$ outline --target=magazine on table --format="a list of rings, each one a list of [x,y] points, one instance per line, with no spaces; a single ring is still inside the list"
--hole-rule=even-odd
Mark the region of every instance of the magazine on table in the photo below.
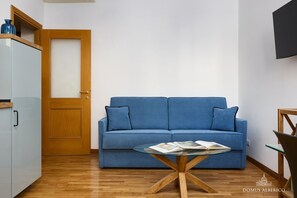
[[[150,147],[150,148],[159,152],[164,153],[176,152],[186,150],[215,150],[226,149],[230,149],[230,147],[214,142],[204,141],[200,140],[196,140],[198,141],[183,141],[175,142],[161,143]]]
[[[230,147],[220,144],[216,142],[212,142],[206,141],[198,140],[194,142],[201,145],[204,147],[206,148],[204,149],[210,150],[225,149],[231,149]]]
[[[166,153],[175,152],[182,151],[183,149],[177,145],[171,142],[167,142],[169,143],[162,143],[152,146],[148,147],[150,148],[157,151],[162,153]]]
[[[185,150],[188,149],[207,149],[204,146],[193,141],[180,141],[176,142],[172,142],[177,145],[183,149]]]

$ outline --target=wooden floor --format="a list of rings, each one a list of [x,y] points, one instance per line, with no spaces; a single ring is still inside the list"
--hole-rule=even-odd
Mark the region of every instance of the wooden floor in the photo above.
[[[179,192],[173,183],[163,189],[157,194],[147,194],[146,191],[152,185],[164,176],[171,172],[169,169],[99,169],[97,155],[93,154],[89,156],[67,156],[43,157],[43,166],[42,177],[23,192],[16,197],[19,198],[24,197],[41,198],[45,197],[56,198],[86,198],[90,197],[109,198],[129,198],[133,197],[140,198],[172,198],[179,197]],[[272,182],[272,186],[257,186],[256,182],[262,178],[263,172],[249,162],[248,161],[246,170],[213,170],[197,169],[190,171],[194,174],[217,190],[219,193],[205,193],[200,189],[188,182],[188,192],[189,198],[194,198],[199,197],[203,198],[216,197],[214,198],[228,197],[237,198],[242,197],[246,197],[250,198],[255,197],[278,197],[276,192],[265,192],[270,191],[277,190],[277,181],[268,175],[266,175],[268,182]]]

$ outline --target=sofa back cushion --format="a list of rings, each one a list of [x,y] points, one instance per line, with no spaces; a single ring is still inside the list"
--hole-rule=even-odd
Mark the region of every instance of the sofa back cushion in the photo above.
[[[222,97],[173,97],[168,99],[169,115],[169,129],[210,129],[211,127],[213,115],[213,107],[223,108],[227,108],[226,98]]]
[[[130,112],[130,118],[132,129],[168,129],[168,105],[166,97],[112,97],[110,106],[129,106]]]

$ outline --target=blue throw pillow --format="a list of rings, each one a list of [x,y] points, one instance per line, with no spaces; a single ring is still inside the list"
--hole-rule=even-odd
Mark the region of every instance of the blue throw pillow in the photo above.
[[[117,130],[128,130],[132,129],[129,114],[129,107],[127,106],[116,107],[106,106],[105,109],[106,109],[108,124],[108,131]]]
[[[226,109],[218,108],[215,107],[213,110],[213,118],[212,122],[211,129],[215,130],[230,131],[235,131],[235,120],[238,109],[238,108],[236,105],[235,107],[227,108]]]

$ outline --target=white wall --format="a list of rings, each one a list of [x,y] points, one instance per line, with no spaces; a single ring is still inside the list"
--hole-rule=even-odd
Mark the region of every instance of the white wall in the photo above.
[[[230,105],[238,104],[238,0],[232,0],[140,0],[97,0],[96,3],[76,4],[45,4],[45,15],[44,24],[45,28],[78,29],[92,29],[92,148],[98,148],[98,128],[97,123],[99,119],[105,116],[104,106],[109,104],[110,97],[115,96],[226,96]]]
[[[239,103],[241,110],[241,115],[248,120],[248,138],[251,142],[251,146],[248,150],[248,155],[252,157],[277,172],[277,153],[265,147],[266,143],[277,143],[277,139],[271,130],[277,130],[277,109],[287,107],[296,107],[297,97],[296,87],[297,81],[297,58],[293,57],[289,58],[276,60],[275,55],[274,37],[272,15],[271,13],[289,1],[290,0],[240,0],[239,3]]]
[[[10,19],[10,6],[13,5],[31,17],[38,22],[42,24],[43,24],[44,10],[44,4],[42,0],[32,0],[28,1],[12,0],[3,0],[2,2],[1,0],[0,13],[0,24],[2,24],[4,23],[4,19]]]

